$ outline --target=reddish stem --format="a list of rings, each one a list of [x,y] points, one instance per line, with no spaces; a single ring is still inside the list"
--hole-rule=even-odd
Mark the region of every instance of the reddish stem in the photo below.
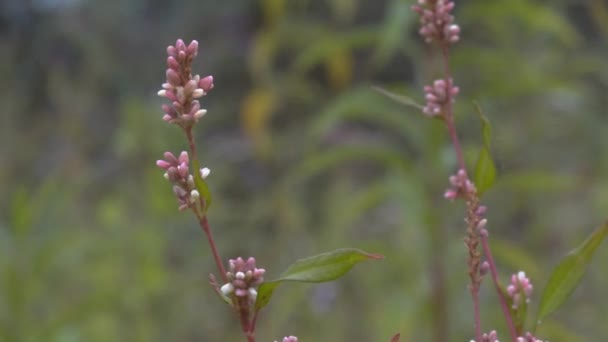
[[[505,298],[500,286],[498,278],[498,274],[487,239],[487,237],[482,237],[482,246],[491,271],[493,282],[500,301],[501,307],[513,341],[517,340],[517,334],[513,324],[512,317]],[[448,89],[447,94],[447,103],[445,107],[445,122],[461,169],[466,171],[466,166],[463,155],[462,148],[459,141],[454,121],[451,97],[451,93]],[[477,341],[481,341],[481,330],[479,306],[479,286],[471,290],[474,308],[475,331]],[[442,46],[442,52],[445,76],[449,86],[451,86],[451,74],[449,64],[449,52],[447,44]]]
[[[201,215],[195,208],[195,213],[198,217],[199,223],[204,232],[206,236],[212,252],[217,268],[221,278],[224,283],[228,282],[225,269],[222,262],[216,247],[211,230],[209,225],[208,220],[206,215]]]
[[[227,282],[226,272],[218,252],[209,224],[206,214],[203,212],[202,214],[195,206],[193,210],[198,219],[200,225],[206,236],[214,258],[217,268],[221,278],[225,282]],[[198,163],[196,152],[196,147],[194,138],[192,132],[192,127],[183,128],[189,144],[190,154],[190,158]],[[204,200],[201,204],[202,204],[204,208]],[[195,170],[195,172],[200,172],[199,170]]]
[[[199,212],[198,208],[195,206],[193,210],[198,219],[199,223],[207,238],[216,265],[221,278],[224,283],[228,282],[226,271],[223,265],[222,260],[217,249],[206,214]],[[257,314],[254,316],[254,320],[250,323],[248,318],[249,318],[247,311],[240,310],[238,307],[237,309],[242,330],[245,335],[248,342],[255,342],[255,336],[254,332],[255,328],[255,318]],[[190,151],[190,158],[197,161],[197,166],[198,164],[195,141],[192,132],[192,127],[188,127],[183,129],[187,137]],[[201,207],[205,208],[204,200],[201,197]],[[199,172],[197,169],[195,172]]]
[[[491,276],[500,300],[502,310],[505,317],[506,322],[513,341],[517,341],[517,332],[513,323],[510,311],[505,297],[500,285],[498,277],[497,271],[488,241],[487,236],[482,236],[481,239],[484,252],[491,271]]]
[[[452,83],[451,81],[451,74],[449,66],[449,54],[447,44],[442,46],[442,53],[446,82],[448,82],[448,91],[446,91],[447,97],[445,108],[445,122],[458,160],[459,168],[466,171],[466,165],[465,163],[461,145],[458,137],[455,125],[452,105],[451,90]],[[481,328],[481,323],[479,305],[479,286],[472,285],[471,292],[474,310],[474,323],[476,340],[480,342],[482,337]]]
[[[255,336],[252,328],[251,327],[249,320],[249,311],[247,310],[240,310],[240,308],[238,308],[240,318],[241,326],[242,330],[246,337],[248,342],[255,342]]]
[[[466,166],[462,150],[457,134],[456,128],[455,128],[451,94],[451,89],[448,89],[447,93],[446,91],[447,97],[445,111],[445,121],[452,143],[454,147],[460,169],[466,170]],[[443,61],[444,65],[446,81],[451,88],[452,84],[451,79],[451,74],[449,64],[449,54],[447,45],[443,45],[442,49]]]
[[[259,310],[256,310],[254,313],[251,323],[250,330],[251,333],[253,334],[255,331]]]
[[[480,318],[479,297],[479,288],[477,285],[476,288],[471,290],[473,298],[474,315],[475,319],[474,321],[475,331],[476,341],[482,341],[482,337],[481,326]]]

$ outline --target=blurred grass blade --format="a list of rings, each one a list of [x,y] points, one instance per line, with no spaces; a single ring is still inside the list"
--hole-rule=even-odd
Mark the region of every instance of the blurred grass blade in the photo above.
[[[491,139],[491,126],[489,121],[483,114],[479,105],[475,103],[476,110],[482,123],[482,129],[483,145],[477,160],[475,169],[474,182],[480,196],[486,191],[495,183],[496,175],[496,168],[490,153]]]
[[[372,89],[399,103],[404,105],[413,107],[422,110],[423,106],[419,104],[414,100],[412,98],[394,93],[378,86],[372,86]]]
[[[569,297],[581,280],[592,258],[595,251],[604,239],[608,233],[608,222],[594,232],[578,247],[565,256],[553,271],[547,284],[543,292],[538,313],[537,325],[546,317],[558,309]]]
[[[299,260],[292,264],[278,279],[264,283],[259,287],[255,308],[259,310],[268,304],[276,287],[283,282],[296,282],[315,283],[328,282],[340,278],[345,274],[356,264],[366,260],[374,260],[383,259],[382,255],[367,253],[357,249],[349,248],[344,248]]]

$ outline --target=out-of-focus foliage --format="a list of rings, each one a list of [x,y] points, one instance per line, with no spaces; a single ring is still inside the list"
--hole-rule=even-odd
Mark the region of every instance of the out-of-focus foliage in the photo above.
[[[273,340],[292,333],[308,341],[387,341],[399,330],[403,341],[463,341],[472,338],[471,302],[466,287],[463,206],[441,200],[448,176],[455,170],[455,159],[441,123],[424,118],[415,108],[401,106],[371,88],[375,84],[422,102],[422,86],[433,80],[438,65],[416,34],[416,20],[408,0],[251,0],[247,1],[63,0],[59,1],[0,1],[0,163],[0,341],[237,341],[243,339],[231,312],[208,288],[208,275],[214,268],[204,237],[191,214],[179,213],[170,188],[153,162],[167,149],[177,153],[187,147],[178,129],[163,123],[156,93],[164,77],[165,47],[179,37],[199,40],[201,48],[195,72],[214,75],[216,87],[203,102],[209,112],[197,129],[199,159],[213,171],[208,181],[215,200],[208,214],[223,258],[254,255],[271,280],[296,259],[341,247],[355,247],[385,255],[386,260],[355,269],[339,281],[316,286],[300,285],[279,289],[259,317],[258,340]],[[498,172],[496,183],[486,194],[491,242],[504,282],[510,273],[523,269],[541,290],[556,262],[605,219],[608,206],[608,69],[604,60],[608,52],[608,6],[604,0],[498,0],[494,1],[457,1],[456,16],[464,32],[452,52],[454,78],[461,89],[456,106],[457,122],[470,168],[474,166],[482,140],[473,101],[479,101],[493,128],[492,152]],[[608,255],[601,247],[580,287],[557,315],[546,318],[536,335],[555,341],[602,340],[608,338],[608,302],[603,295],[608,279],[601,267]],[[486,283],[482,291],[483,328],[506,332],[493,290]]]

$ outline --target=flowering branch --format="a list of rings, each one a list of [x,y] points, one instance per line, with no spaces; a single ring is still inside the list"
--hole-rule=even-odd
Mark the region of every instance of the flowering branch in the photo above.
[[[455,6],[454,0],[418,0],[418,4],[411,8],[420,15],[420,33],[427,43],[437,42],[441,48],[444,71],[444,78],[434,81],[433,85],[424,87],[426,103],[423,111],[426,115],[442,119],[446,125],[459,165],[459,171],[450,178],[451,187],[445,192],[444,197],[451,200],[461,197],[466,201],[467,211],[465,221],[467,225],[465,241],[469,252],[468,265],[468,272],[470,280],[470,290],[473,301],[475,333],[476,341],[486,340],[496,336],[495,331],[489,335],[482,335],[479,308],[479,293],[483,272],[488,269],[492,272],[492,277],[513,342],[517,339],[517,333],[514,326],[510,311],[498,280],[497,270],[487,241],[488,233],[486,228],[487,220],[484,216],[486,208],[480,204],[480,200],[475,186],[468,175],[462,149],[454,122],[453,103],[460,89],[454,85],[451,75],[449,64],[449,46],[460,40],[460,27],[454,23],[454,17],[451,13]],[[487,260],[483,263],[484,267],[480,267],[481,261],[480,242]]]
[[[184,151],[177,157],[170,152],[164,153],[164,160],[158,160],[156,165],[166,171],[164,176],[173,184],[173,191],[178,201],[180,211],[191,209],[197,218],[200,226],[206,236],[218,271],[224,285],[220,287],[211,273],[210,282],[217,294],[223,297],[230,302],[238,315],[242,330],[248,342],[255,342],[255,315],[252,319],[252,310],[257,294],[256,288],[263,282],[264,269],[255,268],[255,258],[250,258],[245,261],[241,257],[229,261],[231,271],[227,272],[222,262],[213,237],[206,213],[209,205],[210,197],[201,196],[199,182],[209,177],[210,171],[207,167],[194,171],[195,175],[190,173],[189,164],[198,165],[195,140],[192,127],[208,112],[200,107],[199,99],[207,94],[214,86],[212,75],[202,78],[198,75],[192,75],[192,62],[198,53],[198,41],[192,41],[188,46],[179,38],[175,45],[167,48],[167,60],[166,81],[157,95],[171,100],[171,105],[163,104],[163,120],[180,127],[185,134],[189,147],[189,153]]]

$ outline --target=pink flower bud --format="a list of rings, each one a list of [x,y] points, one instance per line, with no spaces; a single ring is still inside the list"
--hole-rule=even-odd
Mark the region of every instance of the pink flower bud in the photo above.
[[[167,54],[170,56],[175,57],[175,56],[177,53],[177,51],[175,47],[173,46],[168,46],[167,49]]]
[[[196,88],[192,93],[192,97],[196,99],[196,98],[200,98],[206,94],[202,88]]]
[[[181,79],[177,72],[175,70],[171,69],[167,69],[166,72],[167,82],[173,86],[176,87],[180,85],[181,85]]]
[[[214,80],[213,76],[210,75],[203,78],[199,81],[199,87],[203,89],[205,93],[208,93],[214,86]]]
[[[167,59],[167,64],[168,68],[175,69],[173,70],[178,70],[179,66],[179,64],[176,59],[172,56],[170,55]]]
[[[182,39],[178,39],[176,42],[175,46],[177,50],[181,52],[186,50],[186,46],[183,40]]]
[[[164,160],[157,160],[156,163],[157,166],[163,169],[167,170],[171,165],[170,163]]]
[[[198,43],[196,40],[192,40],[190,44],[189,44],[187,48],[187,52],[189,55],[196,56],[198,52]]]
[[[445,191],[444,196],[445,199],[452,200],[456,199],[458,197],[458,193],[455,191],[451,189],[449,189]]]
[[[187,165],[189,163],[189,159],[188,152],[186,151],[182,151],[179,156],[178,161],[181,163],[185,163]]]
[[[490,268],[489,263],[487,261],[483,261],[481,265],[480,264],[479,272],[481,276],[483,276],[489,272]]]
[[[184,88],[184,92],[187,94],[192,94],[196,88],[198,83],[193,80],[189,80],[185,85]]]

